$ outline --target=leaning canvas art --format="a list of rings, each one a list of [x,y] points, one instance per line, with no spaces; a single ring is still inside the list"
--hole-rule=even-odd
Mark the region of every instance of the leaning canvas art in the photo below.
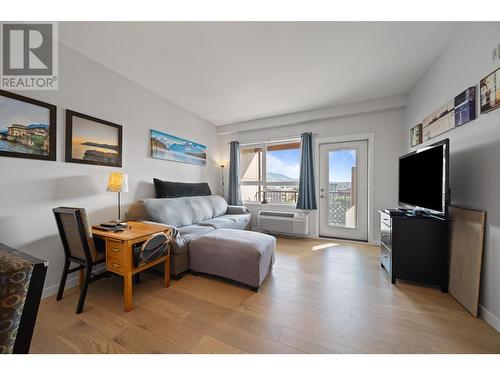
[[[50,160],[56,160],[56,106],[26,97],[0,90],[0,155],[4,156],[35,159]]]
[[[204,166],[206,165],[206,146],[161,132],[155,130],[151,130],[151,135],[150,139],[151,143],[151,156],[154,158],[179,162],[187,163]]]

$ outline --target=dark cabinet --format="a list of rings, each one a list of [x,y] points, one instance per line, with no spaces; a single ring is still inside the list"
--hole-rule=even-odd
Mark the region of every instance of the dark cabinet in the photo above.
[[[446,292],[448,287],[448,223],[446,219],[434,216],[413,216],[399,213],[395,215],[387,211],[380,211],[381,219],[381,265],[389,274],[392,283],[396,283],[396,279],[403,279],[417,281],[428,284],[435,284],[440,286],[442,291]]]

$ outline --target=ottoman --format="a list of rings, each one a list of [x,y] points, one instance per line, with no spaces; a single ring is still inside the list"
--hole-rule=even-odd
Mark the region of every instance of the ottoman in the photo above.
[[[275,260],[275,254],[276,242],[275,238],[269,235],[255,232],[231,229],[216,229],[190,242],[189,249],[190,267],[192,271],[216,275],[237,281],[250,286],[256,292],[271,270]]]

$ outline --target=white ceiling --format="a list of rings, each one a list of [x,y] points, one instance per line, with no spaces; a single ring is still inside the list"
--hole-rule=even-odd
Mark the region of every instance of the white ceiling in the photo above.
[[[215,22],[61,22],[59,39],[70,47],[146,87],[152,91],[218,125],[222,125],[283,114],[381,98],[407,93],[451,40],[462,24],[451,22]]]

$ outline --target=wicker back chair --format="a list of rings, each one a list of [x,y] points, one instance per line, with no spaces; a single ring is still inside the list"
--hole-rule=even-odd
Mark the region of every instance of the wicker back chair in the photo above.
[[[83,309],[89,283],[94,279],[91,277],[94,266],[105,261],[105,252],[98,247],[94,241],[87,218],[86,210],[82,208],[58,207],[53,210],[64,250],[65,254],[65,263],[57,296],[57,301],[62,298],[68,274],[73,272],[80,271],[80,284],[81,288],[79,301],[77,306],[76,313],[80,314]],[[70,269],[71,263],[77,263],[77,267]]]

